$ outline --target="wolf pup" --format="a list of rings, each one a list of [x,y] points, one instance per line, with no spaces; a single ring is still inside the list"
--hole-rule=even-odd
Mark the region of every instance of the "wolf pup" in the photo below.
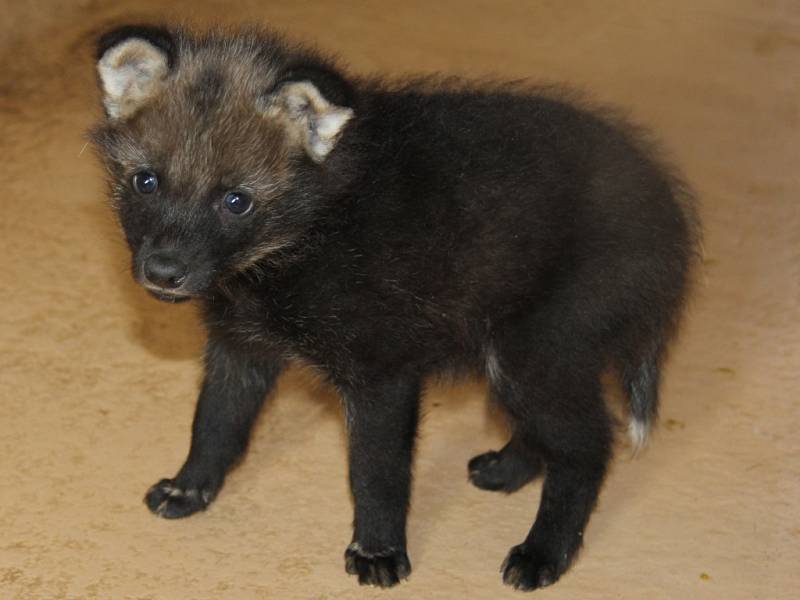
[[[511,549],[501,569],[504,582],[525,591],[554,583],[574,561],[612,452],[613,423],[601,392],[601,373],[615,370],[629,401],[630,434],[640,446],[656,415],[660,365],[684,304],[699,238],[692,196],[639,132],[614,115],[585,107],[554,90],[429,78],[398,82],[351,77],[328,58],[259,30],[195,34],[171,28],[126,25],[101,36],[96,60],[106,117],[90,134],[109,174],[111,200],[131,250],[133,275],[153,296],[169,302],[197,298],[208,331],[204,380],[197,405],[188,459],[174,478],[160,480],[145,494],[148,509],[165,518],[184,517],[206,508],[218,494],[228,470],[242,454],[261,404],[287,363],[298,359],[320,371],[342,395],[349,439],[349,472],[355,512],[353,538],[345,553],[346,570],[364,584],[391,586],[410,575],[406,531],[412,456],[425,378],[440,373],[477,373],[486,375],[491,396],[510,421],[510,440],[502,449],[481,454],[468,463],[469,480],[479,488],[512,492],[542,474],[544,481],[537,517],[524,541]]]

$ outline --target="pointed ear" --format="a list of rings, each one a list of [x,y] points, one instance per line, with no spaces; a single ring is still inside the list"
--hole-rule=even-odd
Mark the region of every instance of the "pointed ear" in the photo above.
[[[161,91],[167,75],[174,62],[175,56],[175,43],[171,33],[163,28],[143,26],[125,26],[110,31],[99,38],[97,50],[97,68],[103,95],[103,103],[110,120],[122,120],[131,116]]]
[[[315,84],[308,80],[282,82],[274,91],[261,99],[259,105],[265,117],[278,119],[286,129],[291,143],[302,147],[313,161],[322,163],[328,155],[332,151],[346,124],[355,115],[351,108],[334,104],[326,98]]]

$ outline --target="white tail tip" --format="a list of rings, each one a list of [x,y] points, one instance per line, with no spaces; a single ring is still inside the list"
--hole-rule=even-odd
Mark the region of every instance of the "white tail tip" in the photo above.
[[[645,422],[633,418],[629,420],[628,431],[628,435],[631,441],[634,456],[637,454],[646,446],[649,430],[649,425]]]

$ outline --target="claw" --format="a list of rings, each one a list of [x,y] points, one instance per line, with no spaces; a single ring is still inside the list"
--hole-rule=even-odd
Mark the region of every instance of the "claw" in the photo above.
[[[210,490],[191,487],[181,487],[172,480],[163,479],[148,490],[144,500],[151,512],[163,518],[179,518],[188,516],[194,513],[205,509],[214,497],[214,493]]]
[[[401,579],[406,579],[410,574],[411,566],[405,551],[390,547],[374,553],[367,552],[355,541],[347,549],[345,553],[345,568],[348,574],[358,576],[359,584],[376,586],[384,588],[391,587],[399,583]]]

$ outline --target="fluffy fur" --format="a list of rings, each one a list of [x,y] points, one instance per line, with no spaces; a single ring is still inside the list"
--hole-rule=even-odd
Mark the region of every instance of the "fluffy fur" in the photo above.
[[[218,494],[227,470],[243,452],[258,408],[288,361],[300,360],[315,366],[338,388],[347,409],[350,475],[355,507],[353,539],[346,552],[346,569],[363,583],[391,586],[410,573],[405,528],[420,391],[426,377],[445,372],[486,373],[492,398],[504,409],[511,426],[510,441],[502,450],[479,455],[469,463],[469,477],[477,487],[511,492],[544,472],[542,497],[535,522],[523,542],[511,550],[503,565],[503,581],[522,590],[551,584],[571,565],[612,455],[612,424],[601,392],[600,375],[610,368],[618,373],[630,403],[631,433],[641,445],[656,414],[660,367],[686,297],[700,233],[690,193],[638,130],[610,112],[589,108],[563,92],[514,84],[479,84],[437,77],[401,82],[353,78],[317,53],[257,30],[195,34],[168,28],[128,26],[101,37],[97,57],[107,116],[91,134],[109,174],[112,201],[132,252],[133,274],[153,293],[164,300],[198,299],[207,329],[206,372],[195,415],[190,454],[178,474],[151,487],[145,499],[151,510],[164,517],[183,517],[205,508]],[[231,211],[231,192],[247,199],[243,215]],[[157,189],[146,192],[136,173],[157,177]]]

